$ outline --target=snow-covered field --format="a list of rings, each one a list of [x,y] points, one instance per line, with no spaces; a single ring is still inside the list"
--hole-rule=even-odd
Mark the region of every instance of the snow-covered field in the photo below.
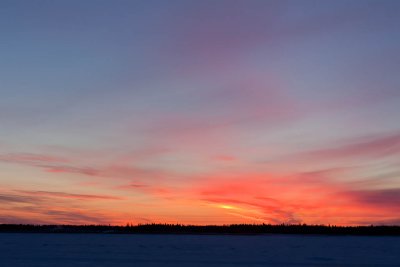
[[[63,267],[86,266],[140,266],[261,266],[306,266],[310,267],[323,266],[345,267],[350,266],[400,266],[400,237],[315,236],[307,235],[267,235],[245,236],[219,235],[135,235],[91,234],[0,234],[0,267],[24,267],[47,266]]]

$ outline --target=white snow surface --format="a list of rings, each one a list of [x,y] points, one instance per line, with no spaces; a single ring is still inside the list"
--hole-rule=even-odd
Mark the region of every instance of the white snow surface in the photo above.
[[[114,267],[125,266],[189,266],[286,266],[291,267],[300,266],[314,267],[321,266],[350,267],[382,266],[389,267],[400,266],[400,237],[343,236],[303,235],[178,235],[102,234],[27,234],[1,233],[0,238],[0,267],[49,267],[110,266]]]

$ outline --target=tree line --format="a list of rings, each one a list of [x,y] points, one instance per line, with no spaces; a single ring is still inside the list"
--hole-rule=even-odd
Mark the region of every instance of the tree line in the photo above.
[[[335,235],[400,235],[400,226],[347,226],[325,225],[289,224],[281,224],[277,225],[267,224],[243,224],[221,225],[205,225],[201,226],[197,225],[169,224],[157,224],[140,224],[136,225],[128,224],[124,226],[106,225],[46,225],[24,224],[0,224],[0,232],[5,233],[82,233],[127,234],[244,234],[248,235],[255,234],[312,234]]]

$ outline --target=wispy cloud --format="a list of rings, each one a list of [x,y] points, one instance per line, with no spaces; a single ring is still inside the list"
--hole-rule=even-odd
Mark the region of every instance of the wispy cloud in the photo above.
[[[147,179],[155,180],[165,176],[167,172],[160,169],[145,168],[133,166],[128,162],[115,164],[112,160],[109,164],[104,163],[102,164],[95,164],[95,166],[87,166],[83,163],[79,163],[79,159],[74,160],[62,157],[58,157],[50,155],[27,153],[15,153],[13,154],[6,154],[0,155],[0,162],[7,163],[18,164],[36,167],[44,170],[50,173],[60,173],[79,174],[88,176],[119,179],[142,180],[149,180]]]
[[[300,173],[287,176],[279,176],[268,174],[242,174],[231,177],[222,177],[206,179],[194,188],[191,194],[196,194],[198,198],[206,202],[222,205],[231,205],[241,208],[235,211],[248,216],[247,211],[254,209],[258,211],[257,216],[267,222],[276,223],[288,222],[297,223],[301,222],[312,223],[330,223],[347,224],[357,220],[363,224],[377,223],[380,215],[383,218],[389,218],[393,212],[397,212],[400,205],[400,194],[397,189],[384,190],[360,189],[350,183],[342,182],[336,177],[342,170],[332,170]]]
[[[395,188],[391,189],[387,189],[367,190],[355,190],[344,192],[342,193],[345,195],[364,205],[372,206],[376,206],[382,208],[389,209],[393,209],[394,212],[400,212],[400,188]]]
[[[305,153],[305,157],[306,156],[323,159],[341,158],[350,157],[381,157],[393,155],[400,153],[400,133],[395,133],[387,135],[377,136],[367,138],[362,138],[346,144],[339,144],[334,147],[312,151]]]
[[[74,224],[94,224],[118,222],[111,212],[102,212],[90,210],[87,205],[88,201],[93,203],[99,201],[114,201],[121,200],[123,198],[103,195],[76,194],[61,192],[39,191],[15,190],[14,191],[0,194],[0,204],[1,202],[0,212],[8,216],[0,216],[0,223],[42,223],[61,224],[65,223]]]
[[[57,165],[53,164],[55,165],[40,165],[36,166],[39,167],[44,168],[47,172],[54,173],[70,173],[81,174],[91,176],[96,176],[100,175],[100,171],[94,168],[90,167],[73,166],[65,165]]]
[[[29,153],[9,153],[7,154],[0,154],[0,161],[4,162],[13,163],[23,164],[36,165],[46,163],[64,163],[69,161],[69,160],[65,158],[52,155],[41,154]]]
[[[0,193],[0,202],[7,204],[10,203],[35,203],[39,201],[40,199],[40,198],[24,195],[10,194],[6,194],[2,193],[1,195]]]
[[[41,191],[34,191],[20,190],[16,190],[16,193],[17,192],[33,196],[46,197],[52,197],[65,198],[72,199],[93,200],[120,200],[124,198],[114,196],[104,195],[99,195],[81,194],[77,194],[61,192]]]

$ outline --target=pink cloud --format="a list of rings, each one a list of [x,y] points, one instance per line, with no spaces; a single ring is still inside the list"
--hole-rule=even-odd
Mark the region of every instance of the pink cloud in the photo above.
[[[345,11],[327,7],[326,9],[316,12],[305,5],[300,4],[293,9],[288,7],[287,3],[269,2],[262,1],[258,2],[254,1],[250,3],[241,1],[235,1],[228,6],[220,3],[213,3],[210,10],[210,4],[200,2],[185,10],[185,16],[176,16],[174,21],[175,29],[173,43],[164,52],[169,61],[174,62],[179,61],[173,65],[178,67],[180,72],[193,77],[200,71],[207,74],[220,73],[222,69],[232,70],[248,54],[253,55],[259,49],[266,49],[278,53],[289,46],[296,44],[317,36],[342,29],[357,27],[362,23],[368,23],[372,12],[387,13],[391,11],[380,9],[381,5],[371,4],[362,8],[351,5],[347,7]],[[298,13],[290,13],[298,9]]]
[[[364,205],[382,208],[383,209],[388,209],[393,210],[394,213],[400,213],[400,188],[394,188],[392,189],[381,189],[359,190],[354,190],[343,192],[342,194]]]
[[[79,158],[71,159],[44,154],[22,153],[15,154],[8,154],[0,155],[0,162],[18,164],[36,167],[43,169],[47,172],[56,174],[60,173],[75,174],[103,178],[127,179],[140,181],[143,180],[155,180],[160,179],[167,175],[167,172],[160,169],[145,168],[133,166],[132,161],[132,155],[125,156],[124,158],[118,157],[110,163],[85,164],[88,160],[86,158],[80,159]],[[154,154],[164,153],[166,150],[159,150],[152,152],[146,151],[147,154],[150,153],[149,157]],[[140,161],[136,158],[141,154],[135,154],[136,161]]]
[[[45,166],[47,165],[43,165],[39,167],[45,168],[46,171],[52,173],[70,173],[81,174],[91,176],[97,176],[100,174],[99,170],[89,167],[77,167],[65,165],[51,165]]]
[[[17,190],[17,192],[25,194],[32,196],[51,197],[55,197],[71,199],[93,200],[121,200],[122,198],[120,197],[104,195],[99,195],[79,194],[61,192],[41,191],[35,191]]]
[[[27,164],[31,165],[35,165],[45,163],[65,163],[69,160],[65,158],[52,155],[39,154],[29,153],[10,153],[8,154],[4,154],[0,155],[0,161],[10,163]]]
[[[229,162],[233,162],[237,160],[238,159],[234,156],[226,155],[218,155],[220,156],[216,156],[215,159],[219,161]]]
[[[124,221],[123,214],[111,210],[97,209],[94,211],[89,204],[93,204],[101,200],[110,200],[114,201],[122,199],[117,197],[102,195],[74,194],[62,192],[38,191],[14,190],[11,192],[6,192],[0,195],[0,214],[7,214],[8,217],[0,216],[0,223],[21,223],[60,224],[106,224],[113,223],[120,224]]]
[[[252,214],[251,210],[255,210],[258,218],[271,223],[294,222],[315,223],[352,224],[356,221],[366,224],[376,223],[383,218],[390,218],[397,209],[399,199],[397,189],[389,190],[355,190],[351,184],[335,181],[335,171],[331,171],[328,176],[323,172],[311,172],[278,177],[270,174],[245,173],[232,176],[215,176],[201,181],[187,193],[208,203],[214,203],[223,208],[234,209],[236,213],[242,213],[247,216]]]
[[[396,133],[392,134],[372,137],[368,138],[364,138],[345,144],[339,143],[334,147],[307,152],[302,156],[307,156],[315,158],[326,159],[349,157],[381,157],[393,155],[396,155],[400,153],[400,134]]]
[[[237,142],[237,138],[244,132],[250,129],[260,127],[274,129],[290,123],[305,115],[303,110],[296,101],[285,89],[281,81],[277,78],[268,77],[261,73],[245,74],[232,81],[223,82],[215,88],[203,90],[195,93],[196,101],[191,108],[183,112],[179,109],[168,111],[151,121],[145,130],[146,136],[160,146],[167,146],[174,151],[187,151],[191,152],[213,147],[229,148]]]

